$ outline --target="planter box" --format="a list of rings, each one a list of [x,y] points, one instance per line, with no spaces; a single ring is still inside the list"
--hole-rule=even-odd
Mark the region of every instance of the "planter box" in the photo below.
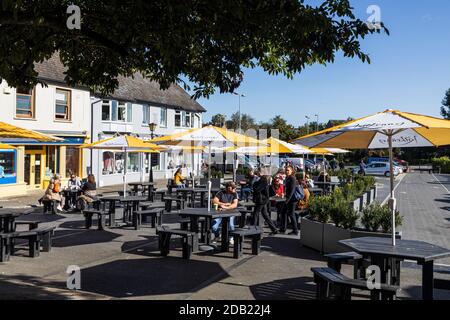
[[[351,238],[351,231],[345,229],[339,228],[332,224],[324,224],[323,239],[324,237],[323,244],[323,248],[322,252],[327,253],[334,253],[345,252],[349,251],[347,248],[339,244],[337,241]]]
[[[357,199],[353,200],[355,201],[349,202],[349,204],[350,208],[354,209],[357,212],[361,211],[360,203],[360,199],[359,198]]]
[[[300,227],[300,241],[302,245],[316,250],[322,252],[323,252],[323,240],[324,224],[319,222],[313,221],[306,217],[302,217]]]
[[[310,220],[308,217],[301,217],[301,234],[300,241],[303,246],[313,249],[322,253],[336,253],[349,251],[349,249],[339,244],[338,241],[352,238],[367,237],[377,237],[390,238],[391,234],[389,233],[373,232],[361,230],[350,230],[339,228],[332,224],[326,224]],[[402,232],[397,232],[396,239],[402,239]]]
[[[366,206],[367,202],[367,193],[364,193],[357,198],[360,202],[359,209],[360,207],[359,211],[363,211],[361,210]]]

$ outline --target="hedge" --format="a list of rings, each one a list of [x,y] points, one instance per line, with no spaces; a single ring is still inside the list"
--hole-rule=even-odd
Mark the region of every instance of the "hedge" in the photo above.
[[[450,158],[447,156],[443,156],[445,157],[435,158],[432,159],[433,169],[437,171],[439,168],[437,167],[440,167],[441,171],[441,173],[450,173]]]

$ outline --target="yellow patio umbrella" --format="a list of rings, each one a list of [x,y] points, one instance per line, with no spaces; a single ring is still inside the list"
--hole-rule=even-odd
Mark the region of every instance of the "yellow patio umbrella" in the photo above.
[[[125,154],[125,160],[123,172],[123,187],[124,197],[126,197],[126,181],[127,159],[129,152],[150,152],[157,153],[165,148],[129,135],[119,135],[114,137],[98,141],[88,144],[81,145],[80,148],[96,149],[117,150],[122,150]]]
[[[219,148],[223,148],[241,146],[261,146],[268,145],[254,138],[239,134],[223,128],[212,126],[204,126],[206,127],[193,129],[183,132],[156,138],[149,141],[153,143],[167,145],[208,147],[209,163],[211,163],[211,147]],[[211,185],[211,165],[208,168],[208,187],[210,191]],[[210,192],[208,193],[208,210],[210,210],[210,202],[211,204]]]
[[[12,125],[4,122],[0,122],[0,139],[4,140],[15,139],[24,139],[35,140],[40,142],[59,141],[65,140],[51,135],[40,133],[36,131],[23,128]]]
[[[12,149],[16,149],[15,147],[7,144],[4,144],[0,143],[0,149],[5,149],[9,150]]]
[[[393,153],[393,148],[442,146],[450,144],[450,121],[444,119],[389,109],[382,112],[355,120],[302,137],[293,140],[293,142],[311,147],[330,148],[363,149],[389,149],[390,181],[390,199],[389,203],[392,210],[392,244],[395,245],[395,213],[396,201],[394,194]]]

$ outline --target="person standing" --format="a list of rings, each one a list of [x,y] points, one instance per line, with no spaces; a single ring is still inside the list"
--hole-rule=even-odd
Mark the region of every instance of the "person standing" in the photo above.
[[[284,206],[282,212],[281,223],[282,223],[280,231],[282,233],[286,232],[288,217],[293,227],[293,231],[288,234],[293,235],[299,236],[299,232],[297,222],[295,215],[295,209],[298,201],[295,197],[295,192],[298,185],[297,179],[295,177],[295,172],[293,167],[290,165],[286,167],[285,192],[285,199]]]
[[[275,225],[271,219],[268,214],[268,205],[270,196],[269,191],[269,187],[270,187],[267,175],[266,174],[262,175],[261,171],[257,170],[255,173],[259,178],[253,185],[253,200],[255,204],[254,213],[254,225],[261,226],[260,219],[260,214],[271,229],[271,234],[269,235],[274,235],[278,233],[278,231]]]
[[[360,170],[359,168],[359,174],[364,175],[366,174],[366,164],[365,164],[363,159],[362,158],[359,166]]]

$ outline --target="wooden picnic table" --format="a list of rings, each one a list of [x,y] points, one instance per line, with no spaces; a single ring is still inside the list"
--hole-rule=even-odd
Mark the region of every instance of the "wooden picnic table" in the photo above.
[[[140,185],[143,189],[143,196],[145,193],[147,189],[147,198],[149,201],[153,201],[154,182],[132,182],[127,184],[131,187],[133,187],[133,191],[135,195],[137,195]]]
[[[445,258],[450,256],[450,249],[443,248],[423,241],[409,240],[396,240],[396,246],[392,246],[391,238],[369,237],[350,239],[338,241],[339,243],[361,254],[365,257],[370,259],[372,264],[380,266],[381,274],[381,283],[400,285],[400,274],[394,275],[396,279],[389,278],[389,268],[386,267],[395,264],[406,259],[415,261],[422,266],[422,300],[433,300],[434,272],[434,261],[440,259]],[[391,274],[393,269],[391,266]]]
[[[35,210],[31,208],[29,209],[5,208],[0,208],[0,232],[5,233],[9,233],[15,231],[14,229],[15,223],[15,219],[23,215],[29,214]]]
[[[82,190],[79,188],[75,188],[77,189],[65,189],[61,191],[61,193],[65,199],[64,208],[62,209],[67,210],[75,208],[76,204],[76,203],[78,199],[82,193]]]
[[[198,227],[198,222],[200,217],[204,217],[206,220],[206,225],[205,229],[206,237],[206,244],[210,244],[211,240],[211,227],[213,219],[222,218],[221,229],[221,252],[227,252],[229,248],[228,239],[229,241],[229,232],[230,218],[239,216],[242,214],[237,210],[228,210],[216,211],[214,210],[208,211],[207,208],[191,208],[183,210],[178,214],[182,217],[189,217],[191,221],[190,226],[192,232],[199,232]]]
[[[206,195],[209,191],[205,188],[201,188],[195,187],[197,188],[180,188],[176,189],[177,194],[178,193],[182,193],[183,194],[183,198],[187,201],[188,199],[187,194],[190,194],[191,206],[193,209],[195,206],[195,196],[196,194],[200,194],[200,199],[201,207],[205,207],[205,201]]]
[[[123,219],[124,223],[132,222],[133,211],[137,211],[139,208],[139,203],[142,201],[148,201],[147,197],[137,196],[105,196],[98,199],[103,203],[103,210],[106,210],[106,202],[109,202],[109,212],[115,216],[116,202],[120,202],[124,204]],[[116,225],[113,221],[111,225]]]

